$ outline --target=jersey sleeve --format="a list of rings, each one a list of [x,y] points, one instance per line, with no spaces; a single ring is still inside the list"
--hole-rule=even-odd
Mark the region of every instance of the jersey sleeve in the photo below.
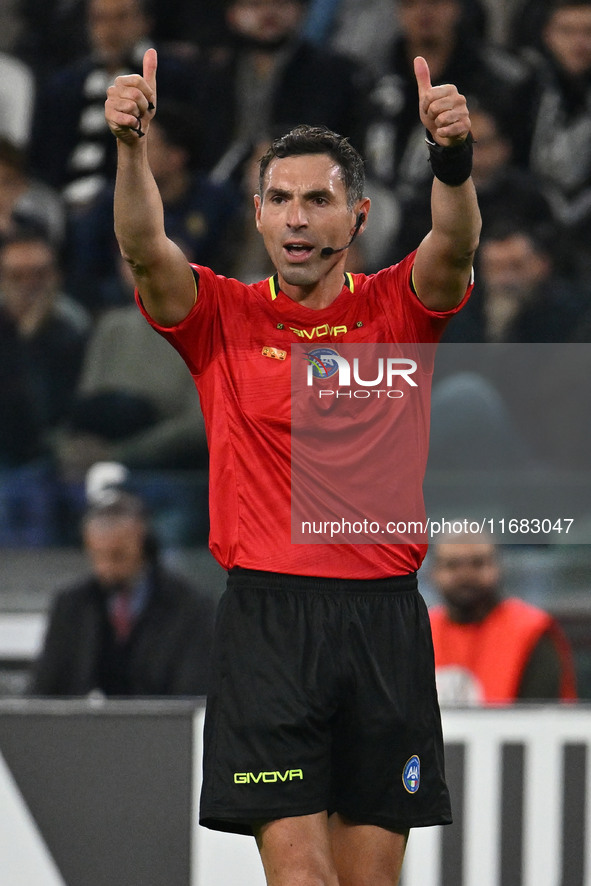
[[[434,311],[425,306],[416,293],[412,281],[412,271],[416,254],[416,249],[397,264],[378,273],[375,278],[381,278],[378,290],[382,295],[385,309],[390,318],[396,340],[400,341],[407,340],[415,342],[434,343],[439,341],[450,318],[463,308],[472,292],[474,283],[473,272],[463,297],[459,304],[447,311]]]
[[[188,315],[177,325],[170,327],[162,326],[152,319],[142,302],[139,292],[135,291],[136,302],[141,312],[150,325],[161,335],[172,344],[184,360],[193,375],[199,375],[207,366],[220,346],[221,340],[221,326],[219,305],[222,280],[210,268],[191,264],[196,281],[197,291],[196,301]]]

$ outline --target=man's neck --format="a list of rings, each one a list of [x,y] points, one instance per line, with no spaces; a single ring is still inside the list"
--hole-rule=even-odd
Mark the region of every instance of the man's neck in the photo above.
[[[289,284],[279,273],[278,278],[281,291],[295,302],[312,310],[321,310],[330,306],[338,297],[343,289],[344,281],[344,268],[339,263],[329,275],[313,285],[308,287],[295,284]]]

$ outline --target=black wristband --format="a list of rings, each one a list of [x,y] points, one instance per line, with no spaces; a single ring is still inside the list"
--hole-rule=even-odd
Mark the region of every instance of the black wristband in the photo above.
[[[458,144],[450,146],[443,146],[433,141],[431,134],[427,129],[426,143],[429,149],[429,159],[434,176],[448,186],[459,186],[469,178],[472,170],[473,148],[474,140],[470,131],[464,141]]]

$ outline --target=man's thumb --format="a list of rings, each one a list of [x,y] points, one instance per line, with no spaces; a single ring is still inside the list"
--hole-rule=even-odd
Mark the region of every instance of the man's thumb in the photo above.
[[[143,78],[151,88],[153,91],[155,97],[156,94],[156,81],[157,59],[157,52],[153,47],[145,51],[143,59]]]
[[[414,71],[420,96],[431,87],[431,82],[430,73],[427,61],[422,57],[419,56],[414,59]]]

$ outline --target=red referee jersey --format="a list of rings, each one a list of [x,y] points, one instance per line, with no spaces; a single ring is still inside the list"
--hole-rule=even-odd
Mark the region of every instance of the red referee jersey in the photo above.
[[[346,274],[342,291],[331,305],[318,311],[300,305],[278,290],[277,276],[252,285],[217,276],[209,268],[194,266],[198,281],[198,299],[188,316],[177,327],[161,327],[148,316],[138,296],[138,305],[152,326],[178,350],[193,375],[200,397],[210,452],[210,549],[225,569],[233,566],[292,574],[348,578],[377,578],[413,572],[421,565],[427,544],[291,544],[291,345],[300,341],[318,347],[332,343],[366,343],[403,342],[432,344],[438,341],[449,317],[459,310],[469,296],[471,285],[461,304],[450,312],[430,312],[414,294],[410,281],[414,252],[401,262],[374,275]]]

